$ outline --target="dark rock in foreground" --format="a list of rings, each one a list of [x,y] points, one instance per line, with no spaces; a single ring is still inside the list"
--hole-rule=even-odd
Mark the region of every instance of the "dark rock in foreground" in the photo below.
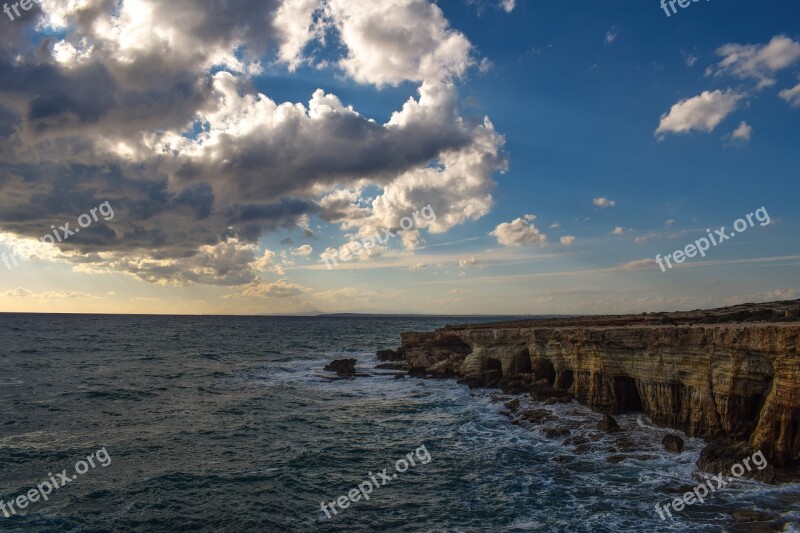
[[[667,450],[672,452],[679,453],[683,450],[684,446],[684,441],[680,436],[673,434],[666,434],[662,440],[662,443]]]
[[[621,429],[617,422],[611,415],[605,414],[602,420],[598,424],[597,429],[605,432],[612,433],[621,431]]]

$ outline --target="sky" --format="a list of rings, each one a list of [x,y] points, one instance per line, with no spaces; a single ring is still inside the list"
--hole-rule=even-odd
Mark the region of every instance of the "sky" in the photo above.
[[[800,297],[800,222],[797,205],[800,173],[800,6],[797,2],[614,0],[323,0],[43,0],[39,3],[6,2],[0,15],[0,312],[209,314],[417,313],[422,314],[592,314],[684,310]]]

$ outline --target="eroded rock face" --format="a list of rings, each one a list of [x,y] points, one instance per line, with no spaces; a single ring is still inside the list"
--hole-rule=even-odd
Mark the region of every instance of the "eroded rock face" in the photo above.
[[[698,312],[610,317],[596,317],[450,327],[430,333],[404,333],[401,340],[408,364],[451,374],[484,387],[489,381],[523,383],[512,378],[529,373],[534,395],[551,396],[553,391],[570,396],[600,412],[612,414],[641,411],[658,424],[683,431],[690,436],[750,443],[752,449],[762,450],[772,466],[795,469],[800,465],[800,323],[794,317],[800,308],[800,300]],[[756,322],[763,317],[778,317],[776,322]]]

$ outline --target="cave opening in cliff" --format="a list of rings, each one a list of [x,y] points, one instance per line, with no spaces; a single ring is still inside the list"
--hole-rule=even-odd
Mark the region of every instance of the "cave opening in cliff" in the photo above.
[[[558,372],[555,385],[557,388],[568,389],[572,386],[574,379],[574,375],[572,370],[564,370],[559,372]]]
[[[533,366],[533,372],[535,377],[535,381],[539,381],[545,378],[551,386],[555,382],[556,372],[553,363],[549,360],[545,359],[538,359]]]
[[[614,378],[614,389],[615,403],[614,412],[624,413],[625,412],[638,412],[643,410],[643,405],[635,379],[628,376],[618,376]]]
[[[515,374],[532,374],[533,370],[529,351],[526,349],[521,352],[515,356],[514,366]]]
[[[503,376],[501,360],[492,358],[487,358],[485,363],[485,367],[486,371],[496,370],[501,378]]]

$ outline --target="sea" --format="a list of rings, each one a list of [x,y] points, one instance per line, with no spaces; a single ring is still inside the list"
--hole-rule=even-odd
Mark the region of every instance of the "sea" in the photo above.
[[[0,316],[0,501],[17,512],[0,512],[0,531],[41,532],[172,532],[195,531],[248,532],[505,532],[800,531],[800,484],[771,485],[736,479],[698,503],[661,520],[655,509],[702,483],[694,466],[704,442],[686,436],[682,453],[666,452],[660,442],[667,431],[638,414],[620,415],[621,434],[604,434],[594,429],[601,416],[575,403],[546,406],[555,420],[540,425],[516,424],[504,412],[510,398],[495,390],[472,390],[451,380],[396,378],[396,371],[376,369],[375,350],[399,346],[401,332],[434,330],[447,324],[487,321],[491,317],[196,317],[4,314]],[[355,357],[362,377],[334,380],[323,368],[328,361]],[[732,515],[757,511],[770,521],[737,522]],[[45,482],[58,485],[44,498]]]

